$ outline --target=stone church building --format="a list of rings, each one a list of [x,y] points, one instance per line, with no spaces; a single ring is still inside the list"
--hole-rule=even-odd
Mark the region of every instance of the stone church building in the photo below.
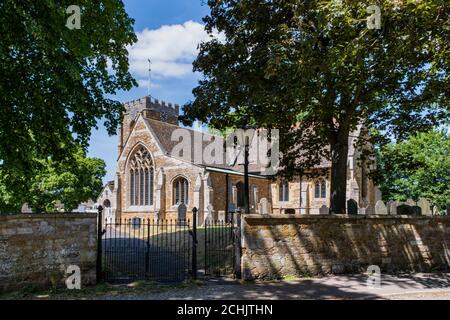
[[[172,139],[177,130],[182,129],[193,137],[201,132],[178,126],[179,106],[148,97],[125,103],[126,113],[119,133],[116,181],[106,186],[111,199],[102,194],[102,203],[108,203],[116,218],[143,218],[192,219],[192,208],[197,207],[199,211],[199,225],[210,215],[217,219],[224,219],[226,213],[244,207],[244,182],[243,165],[237,161],[219,165],[210,165],[187,160],[181,155],[174,155],[172,151],[179,142]],[[249,184],[250,202],[250,212],[255,213],[294,214],[315,214],[324,213],[324,205],[329,207],[330,195],[330,187],[329,174],[315,179],[299,177],[291,181],[285,181],[262,174],[261,167],[250,164]],[[357,154],[353,146],[354,138],[350,139],[349,166],[347,177],[347,199],[354,199],[360,207],[372,207],[380,197],[379,192],[365,173],[365,169],[357,165]],[[220,136],[208,135],[208,141],[222,141]],[[178,209],[181,204],[186,205],[186,211]],[[326,168],[331,166],[325,162],[321,166]],[[207,143],[203,143],[202,148],[206,147]],[[195,154],[199,150],[191,150]]]

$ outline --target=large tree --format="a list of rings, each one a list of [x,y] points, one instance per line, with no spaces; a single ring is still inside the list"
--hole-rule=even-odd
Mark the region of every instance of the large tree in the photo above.
[[[421,197],[429,199],[432,203],[441,209],[445,209],[445,205],[450,204],[450,136],[446,131],[433,131],[420,133],[402,142],[388,144],[384,146],[377,152],[378,166],[375,176],[379,184],[385,200],[396,200],[405,201],[409,198],[417,200]]]
[[[0,163],[3,174],[9,174],[28,177],[34,173],[34,166],[40,166],[35,160],[50,157],[55,161],[62,160],[73,154],[80,143],[84,149],[88,145],[91,129],[96,126],[99,119],[106,118],[106,125],[110,133],[115,133],[122,114],[122,104],[108,98],[119,90],[128,90],[137,84],[129,72],[128,53],[126,47],[136,41],[133,25],[134,21],[128,16],[121,0],[78,1],[60,0],[1,0],[0,5]],[[66,27],[68,20],[71,27],[72,16],[76,11],[65,12],[73,3],[81,7],[81,24],[79,29]]]
[[[194,91],[195,100],[185,106],[185,124],[199,118],[217,128],[239,126],[247,124],[282,129],[281,142],[283,174],[287,176],[306,172],[325,157],[331,161],[331,213],[344,213],[349,135],[361,124],[370,134],[362,134],[358,146],[376,140],[385,142],[390,139],[405,139],[411,132],[426,130],[439,121],[448,120],[449,90],[449,20],[450,4],[447,0],[397,1],[384,1],[208,0],[211,12],[204,20],[208,32],[221,32],[223,39],[203,43],[193,68],[204,76]],[[375,3],[381,10],[381,29],[368,29],[367,8]]]
[[[87,157],[82,148],[78,147],[75,152],[64,160],[42,159],[34,159],[35,164],[31,177],[25,177],[16,172],[10,172],[0,169],[0,212],[7,213],[19,212],[23,204],[26,203],[32,208],[34,212],[54,212],[56,201],[63,203],[66,211],[70,211],[78,207],[79,204],[90,199],[95,199],[101,191],[103,186],[102,179],[106,173],[104,161],[100,159]]]

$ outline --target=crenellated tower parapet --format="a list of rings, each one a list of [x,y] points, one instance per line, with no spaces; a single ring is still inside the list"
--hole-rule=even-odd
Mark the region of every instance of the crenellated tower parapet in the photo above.
[[[141,98],[124,103],[125,113],[119,135],[120,135],[118,148],[120,155],[125,141],[131,132],[134,126],[137,117],[140,113],[147,119],[152,119],[178,125],[178,121],[180,105],[153,98],[154,97],[146,96]]]

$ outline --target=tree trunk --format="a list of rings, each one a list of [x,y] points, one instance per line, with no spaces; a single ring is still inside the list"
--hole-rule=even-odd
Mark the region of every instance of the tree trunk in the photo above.
[[[348,132],[346,133],[341,132],[335,137],[336,139],[330,144],[331,150],[331,157],[332,165],[331,170],[330,203],[330,213],[335,214],[346,214],[346,196],[347,174],[348,149]]]

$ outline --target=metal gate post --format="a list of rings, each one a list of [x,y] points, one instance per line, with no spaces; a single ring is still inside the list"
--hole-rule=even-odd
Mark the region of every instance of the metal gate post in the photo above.
[[[150,254],[149,256],[150,246],[150,219],[147,219],[147,240],[146,249],[145,260],[146,258],[145,265],[145,277],[148,278],[149,276],[149,262]],[[145,227],[145,222],[144,225]]]
[[[96,280],[99,284],[102,280],[102,237],[103,233],[102,226],[103,221],[102,214],[103,208],[101,205],[98,207],[97,236],[97,251],[96,272]]]
[[[242,237],[242,213],[240,212],[236,214],[235,218],[236,227],[232,229],[234,229],[234,265],[233,263],[234,269],[234,276],[239,279],[243,278],[242,277],[241,266],[242,249],[241,245]],[[233,221],[232,226],[234,222],[235,221]]]
[[[193,230],[192,235],[193,239],[192,250],[192,276],[194,280],[196,280],[198,271],[197,268],[197,214],[198,210],[195,206],[192,210],[193,214]]]

